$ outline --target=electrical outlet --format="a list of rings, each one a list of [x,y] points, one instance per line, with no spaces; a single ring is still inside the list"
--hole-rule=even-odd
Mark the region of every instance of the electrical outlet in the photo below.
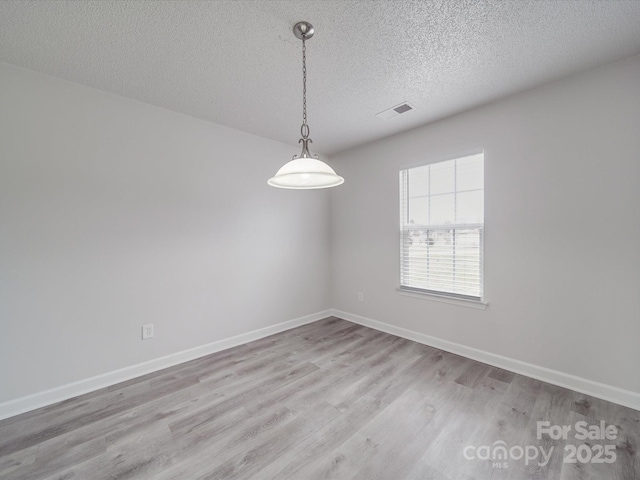
[[[154,334],[154,325],[152,324],[147,324],[142,326],[142,339],[144,340],[153,338]]]
[[[358,297],[358,301],[360,302],[364,302],[364,296],[363,292],[358,292],[357,297]]]

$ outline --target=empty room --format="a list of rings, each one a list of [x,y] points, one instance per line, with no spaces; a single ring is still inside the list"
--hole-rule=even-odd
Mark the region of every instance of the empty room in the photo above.
[[[640,0],[4,0],[0,2],[0,478],[4,480],[220,479],[503,480],[639,480],[640,468]]]

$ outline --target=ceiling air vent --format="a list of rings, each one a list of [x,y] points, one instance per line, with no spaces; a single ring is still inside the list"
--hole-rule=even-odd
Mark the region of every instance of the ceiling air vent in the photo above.
[[[376,117],[388,120],[397,116],[405,113],[410,111],[415,108],[407,102],[405,102],[400,104],[381,112],[375,115]]]

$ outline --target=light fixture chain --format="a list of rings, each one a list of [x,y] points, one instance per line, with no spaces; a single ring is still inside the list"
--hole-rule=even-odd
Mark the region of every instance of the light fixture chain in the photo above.
[[[303,121],[301,129],[302,136],[306,139],[309,135],[309,128],[307,124],[306,96],[306,72],[307,74],[306,65],[306,45],[305,38],[303,35],[302,41],[302,45],[303,81]]]

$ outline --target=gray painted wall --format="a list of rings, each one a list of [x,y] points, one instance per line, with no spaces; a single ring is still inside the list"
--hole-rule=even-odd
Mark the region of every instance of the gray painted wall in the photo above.
[[[0,403],[320,311],[328,309],[329,199],[327,191],[296,192],[270,188],[265,181],[299,149],[92,89],[90,89],[0,63]],[[155,339],[141,342],[141,324],[155,324]]]
[[[331,197],[332,262],[331,301],[333,308],[457,343],[640,393],[640,115],[640,57],[635,57],[514,96],[453,117],[339,154],[330,159],[333,167],[347,180],[344,186],[334,190]],[[479,148],[485,150],[485,292],[489,307],[484,311],[398,295],[399,250],[398,171],[403,167],[426,163]],[[357,292],[364,292],[364,302],[358,302]]]
[[[332,191],[285,191],[267,187],[266,180],[293,154],[296,148],[0,63],[0,403],[327,309],[331,307],[479,349],[640,393],[640,248],[640,56],[624,61],[560,81],[333,157],[331,163],[347,182]],[[485,289],[489,307],[484,311],[398,295],[398,169],[477,149],[485,149],[486,212]],[[155,323],[155,339],[140,341],[140,325]],[[358,291],[364,292],[364,303],[357,302]]]

